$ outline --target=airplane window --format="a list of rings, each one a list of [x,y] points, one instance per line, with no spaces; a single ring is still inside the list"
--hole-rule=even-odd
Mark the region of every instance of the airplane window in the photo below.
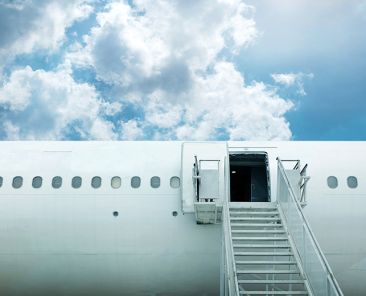
[[[32,187],[37,189],[41,187],[42,185],[42,178],[43,177],[37,176],[33,178],[32,183]]]
[[[327,183],[329,188],[334,189],[338,187],[338,181],[336,177],[334,176],[329,176],[327,179]]]
[[[54,178],[53,176],[52,183],[52,187],[56,189],[60,188],[62,185],[62,178],[59,176],[55,176]]]
[[[151,178],[151,186],[152,188],[156,188],[160,187],[160,177],[156,176],[155,176]]]
[[[97,176],[96,176],[92,178],[91,182],[91,186],[96,189],[100,187],[101,185],[101,177]]]
[[[3,177],[0,176],[0,187],[2,187],[3,183]]]
[[[137,176],[135,176],[131,178],[131,187],[134,188],[139,188],[141,184],[141,178]]]
[[[112,188],[117,189],[121,187],[121,178],[117,176],[114,176],[111,180],[111,184]]]
[[[176,177],[172,177],[170,180],[170,184],[171,188],[179,188],[180,186],[180,178],[175,176]]]
[[[347,179],[347,183],[349,188],[357,188],[358,184],[358,181],[356,177],[354,176],[349,176]]]
[[[76,176],[72,178],[72,187],[76,189],[80,188],[82,184],[82,178],[78,176]]]
[[[13,178],[13,180],[12,184],[13,188],[17,189],[21,187],[23,184],[23,178],[21,176],[17,176]]]

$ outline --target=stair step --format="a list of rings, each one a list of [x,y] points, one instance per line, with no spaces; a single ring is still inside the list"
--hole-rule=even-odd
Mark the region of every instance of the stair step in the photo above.
[[[231,205],[229,207],[230,211],[252,211],[250,210],[257,211],[261,211],[261,210],[265,211],[278,210],[278,207],[276,205],[263,207],[254,207],[252,206],[248,207],[244,206],[240,207]]]
[[[283,224],[279,223],[249,223],[251,224],[245,223],[233,223],[235,224],[231,224],[231,226],[239,227],[283,227]]]
[[[288,237],[232,237],[232,240],[242,240],[240,241],[246,240],[244,241],[248,240],[253,241],[251,240],[260,241],[284,241],[288,240]]]
[[[298,270],[272,270],[274,269],[261,270],[257,269],[259,270],[251,269],[253,270],[236,270],[236,273],[239,274],[300,274],[300,271]]]
[[[293,253],[291,252],[235,252],[234,250],[234,255],[237,256],[293,256]]]
[[[236,248],[277,248],[290,248],[290,245],[286,244],[277,245],[269,244],[233,244],[233,247]]]
[[[277,218],[258,217],[230,217],[230,220],[233,221],[281,221],[281,219],[279,217]]]
[[[236,261],[235,263],[239,265],[297,265],[296,261]]]
[[[283,230],[232,230],[232,233],[271,233],[282,234],[287,233]]]
[[[264,207],[252,207],[254,206],[246,207],[238,207],[230,205],[229,208],[231,210],[237,210],[242,211],[255,210],[259,211],[260,210],[278,210],[278,207],[276,205]]]
[[[236,269],[236,278],[237,284],[241,285],[239,295],[309,295],[297,262],[291,249],[286,229],[282,223],[281,215],[278,208],[275,204],[259,204],[255,208],[255,204],[251,205],[243,203],[242,205],[232,203],[229,208],[229,225],[231,228],[231,245],[234,251],[234,262]]]
[[[239,294],[242,295],[308,295],[308,292],[306,291],[240,291]]]
[[[262,216],[270,216],[277,215],[278,217],[279,213],[277,211],[269,212],[255,212],[241,211],[237,211],[235,212],[230,212],[230,215],[245,215]]]
[[[241,284],[304,284],[304,280],[238,280],[238,283]]]

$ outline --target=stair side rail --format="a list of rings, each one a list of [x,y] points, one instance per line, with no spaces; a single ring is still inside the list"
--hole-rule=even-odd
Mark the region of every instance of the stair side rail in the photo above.
[[[288,231],[292,238],[297,251],[299,255],[306,278],[312,290],[313,296],[344,296],[333,273],[322,251],[308,222],[303,213],[299,200],[296,198],[285,170],[280,158],[277,158],[278,163],[277,188],[277,197],[278,203],[285,218],[286,219]]]
[[[223,228],[223,242],[224,254],[225,280],[226,292],[228,296],[239,296],[238,286],[236,274],[236,267],[234,258],[234,254],[232,241],[230,221],[229,208],[227,199],[223,204],[223,220],[222,224]]]
[[[223,290],[225,296],[239,296],[239,289],[236,272],[236,266],[234,258],[234,251],[232,242],[232,238],[230,216],[229,209],[230,187],[228,184],[229,179],[229,168],[228,157],[225,157],[225,167],[224,171],[225,177],[225,194],[223,202],[222,217],[222,231],[223,251],[224,283],[224,292]]]

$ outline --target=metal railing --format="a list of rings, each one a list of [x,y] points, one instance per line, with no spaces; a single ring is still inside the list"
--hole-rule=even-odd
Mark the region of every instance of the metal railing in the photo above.
[[[222,215],[222,230],[223,250],[224,284],[223,291],[225,296],[239,296],[239,288],[236,273],[236,267],[234,255],[234,251],[232,241],[232,237],[230,217],[229,208],[230,189],[229,182],[229,166],[228,157],[225,157],[225,168],[224,172],[225,178],[225,194],[223,202]]]
[[[281,160],[282,163],[286,162],[287,163],[295,163],[295,164],[291,170],[295,170],[299,171],[300,179],[299,184],[300,194],[299,198],[300,204],[303,208],[307,203],[306,198],[306,186],[309,180],[310,180],[310,176],[307,176],[307,170],[308,164],[301,168],[301,165],[300,160],[296,159],[287,159],[285,160]],[[288,170],[286,167],[284,171]]]
[[[296,198],[286,174],[286,172],[280,159],[278,157],[278,186],[277,199],[287,223],[288,231],[292,238],[300,258],[302,262],[302,266],[311,289],[314,296],[344,296],[321,249],[303,213],[299,200]]]
[[[236,267],[234,259],[234,254],[232,241],[230,220],[229,209],[229,205],[227,199],[223,204],[223,224],[222,222],[223,228],[223,240],[224,240],[223,244],[225,260],[224,259],[225,275],[225,295],[232,296],[236,295],[239,296],[238,286],[236,274]]]

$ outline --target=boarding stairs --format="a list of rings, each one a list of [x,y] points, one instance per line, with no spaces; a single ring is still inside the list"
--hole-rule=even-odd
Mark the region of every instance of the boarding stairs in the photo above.
[[[326,260],[303,212],[301,200],[297,199],[300,195],[295,193],[293,183],[289,177],[292,173],[284,168],[282,160],[278,159],[278,176],[277,201],[270,203],[236,203],[224,202],[222,210],[223,240],[223,270],[221,286],[221,295],[237,296],[244,295],[287,295],[344,296]]]
[[[308,288],[308,284],[302,270],[301,266],[291,243],[285,226],[276,203],[255,203],[254,205],[231,203],[229,208],[231,232],[231,236],[236,272],[237,282],[240,295],[312,295]]]

